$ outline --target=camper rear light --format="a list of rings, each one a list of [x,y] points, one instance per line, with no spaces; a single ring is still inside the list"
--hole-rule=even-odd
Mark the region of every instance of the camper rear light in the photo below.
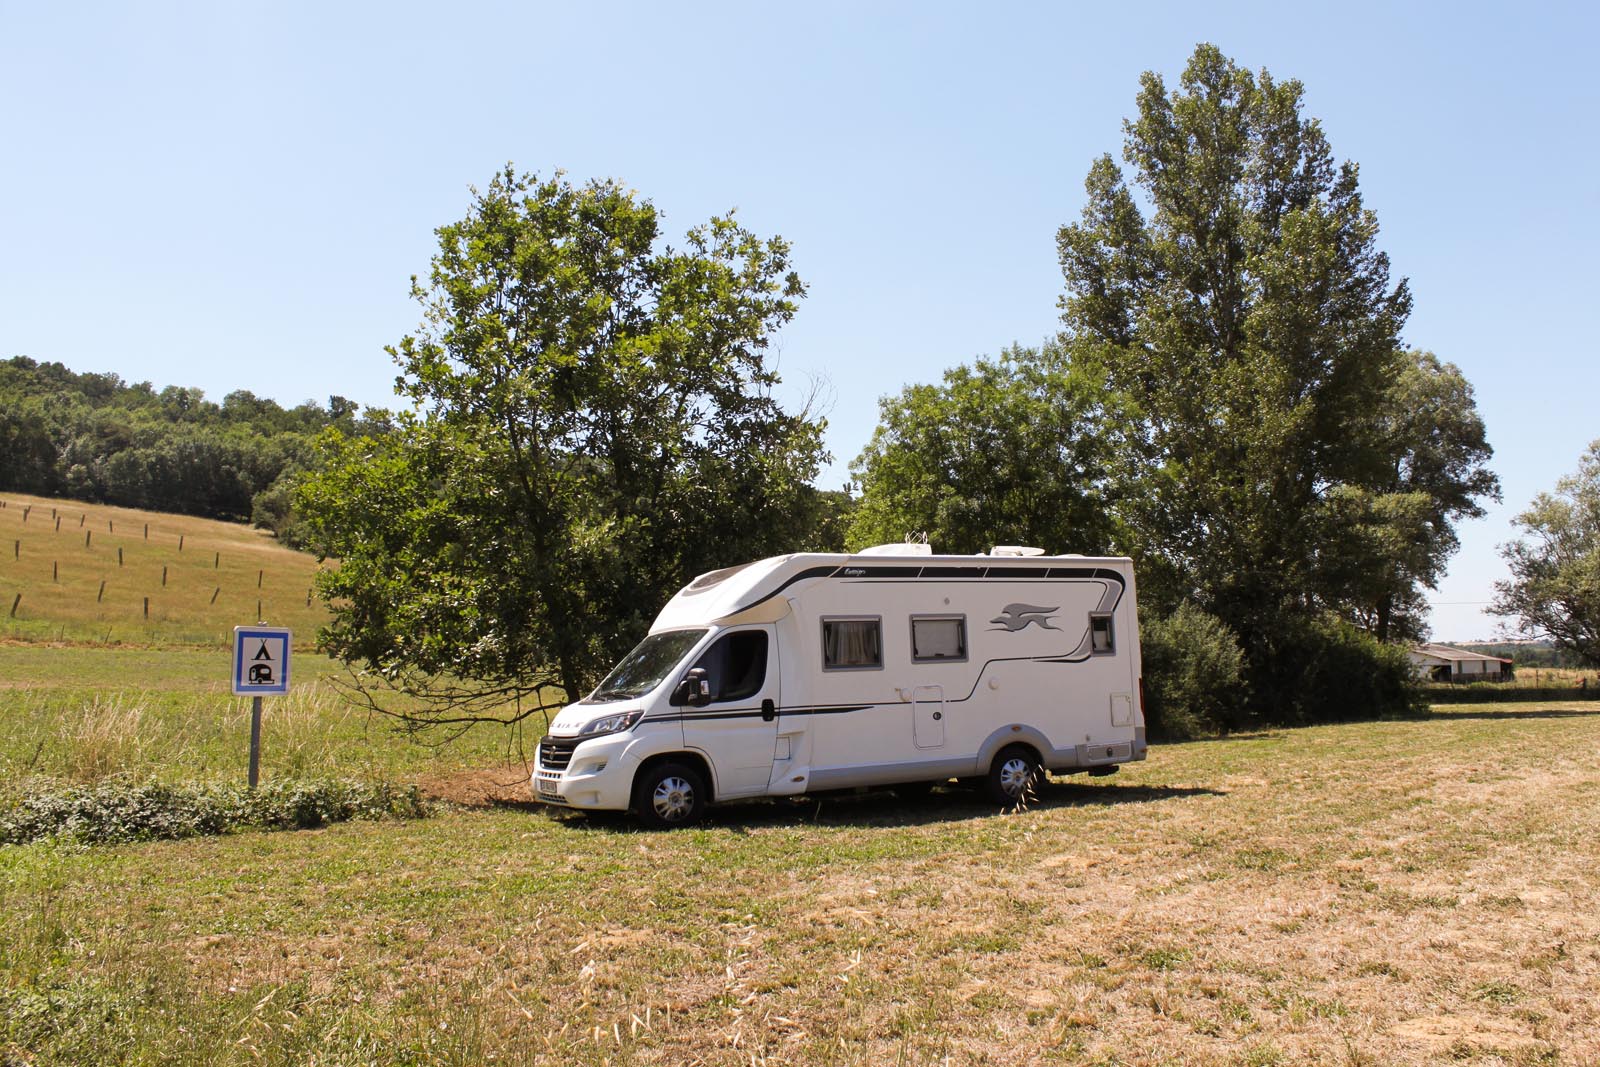
[[[637,709],[630,711],[604,716],[595,719],[580,730],[579,736],[587,738],[624,731],[632,727],[643,715],[643,709]]]

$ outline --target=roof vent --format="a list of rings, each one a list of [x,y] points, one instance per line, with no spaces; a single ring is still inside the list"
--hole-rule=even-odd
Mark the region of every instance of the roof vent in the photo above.
[[[892,543],[872,546],[859,551],[854,555],[867,556],[932,556],[932,547],[926,543]]]
[[[1041,548],[1028,546],[998,545],[992,548],[989,554],[995,557],[1029,557],[1044,556],[1045,550]]]

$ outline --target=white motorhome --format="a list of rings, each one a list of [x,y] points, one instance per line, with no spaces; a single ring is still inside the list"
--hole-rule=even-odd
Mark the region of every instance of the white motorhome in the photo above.
[[[671,599],[643,639],[590,695],[560,711],[540,744],[533,777],[534,794],[544,802],[584,810],[633,810],[648,825],[692,823],[712,801],[881,785],[909,787],[956,778],[981,779],[996,803],[1017,803],[1045,771],[1105,773],[1146,755],[1134,578],[1130,559],[1043,555],[1040,549],[1001,546],[987,555],[934,555],[927,544],[882,545],[854,555],[796,553],[699,575]]]

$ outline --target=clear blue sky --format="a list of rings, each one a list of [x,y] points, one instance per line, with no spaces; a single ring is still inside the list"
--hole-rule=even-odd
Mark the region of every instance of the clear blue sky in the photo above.
[[[1411,278],[1416,305],[1405,339],[1460,365],[1477,389],[1507,501],[1461,531],[1464,545],[1436,599],[1433,633],[1442,640],[1490,636],[1497,623],[1478,614],[1502,568],[1493,546],[1510,535],[1509,519],[1600,436],[1600,377],[1593,320],[1600,230],[1596,9],[1574,5],[825,4],[771,5],[48,4],[0,1],[0,358],[18,354],[156,383],[201,386],[214,400],[239,387],[291,404],[336,394],[391,408],[394,369],[381,348],[417,325],[406,282],[429,263],[433,228],[465,213],[468,184],[483,184],[500,165],[622,178],[663,210],[669,235],[733,206],[754,230],[787,236],[811,294],[781,340],[781,368],[795,394],[819,378],[832,394],[828,485],[838,485],[875,426],[877,398],[1013,341],[1035,343],[1057,327],[1055,229],[1078,215],[1089,161],[1119,147],[1142,70],[1177,76],[1197,41],[1212,41],[1240,63],[1302,80],[1338,156],[1356,160],[1396,273]]]

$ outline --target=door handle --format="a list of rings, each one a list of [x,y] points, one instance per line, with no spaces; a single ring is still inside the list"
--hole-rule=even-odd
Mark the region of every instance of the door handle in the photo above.
[[[771,722],[776,718],[776,709],[774,701],[769,698],[763,700],[761,704],[761,714],[763,721]]]
[[[935,720],[942,720],[942,712],[936,711],[932,713],[932,718]]]

